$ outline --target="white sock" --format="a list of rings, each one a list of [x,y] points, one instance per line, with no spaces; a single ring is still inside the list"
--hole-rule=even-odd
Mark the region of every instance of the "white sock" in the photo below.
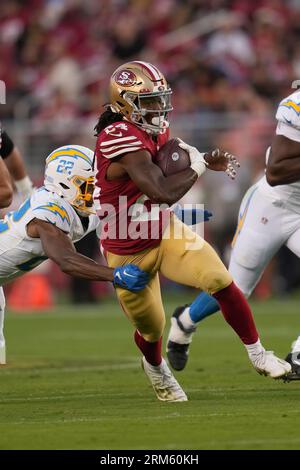
[[[185,329],[189,330],[194,328],[196,324],[195,323],[191,318],[190,315],[190,308],[188,307],[186,307],[180,316],[180,320],[182,324]]]
[[[172,325],[171,329],[169,334],[168,341],[172,341],[179,344],[187,344],[191,343],[192,339],[192,333],[194,327],[195,329],[195,324],[190,318],[189,313],[189,309],[187,306],[184,311],[180,316],[180,320],[182,323],[184,328],[189,329],[191,329],[192,331],[188,333],[184,332],[178,325],[177,320],[174,318],[171,319]],[[184,313],[184,319],[183,317],[182,319],[183,315]]]
[[[257,339],[259,340],[255,343],[248,345],[244,344],[245,347],[248,353],[250,360],[253,356],[254,357],[265,351],[259,339]]]
[[[299,352],[300,350],[300,335],[294,343],[293,342],[292,349],[292,353]]]

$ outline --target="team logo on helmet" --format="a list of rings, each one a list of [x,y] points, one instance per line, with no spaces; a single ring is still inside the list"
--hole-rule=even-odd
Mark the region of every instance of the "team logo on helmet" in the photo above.
[[[131,71],[126,69],[120,71],[116,74],[115,79],[116,83],[122,86],[128,86],[128,87],[132,86],[136,83],[137,79],[136,75]]]

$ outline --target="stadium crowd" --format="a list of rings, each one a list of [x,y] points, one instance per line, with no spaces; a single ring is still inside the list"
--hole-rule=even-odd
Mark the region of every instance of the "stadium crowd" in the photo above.
[[[120,63],[137,58],[155,63],[166,75],[173,89],[174,121],[175,131],[203,149],[218,145],[239,156],[244,168],[238,184],[234,187],[224,178],[217,175],[206,176],[202,184],[206,199],[212,207],[215,216],[210,226],[210,235],[223,253],[232,234],[243,190],[263,171],[265,153],[275,126],[274,111],[279,101],[290,93],[292,81],[300,77],[300,6],[298,0],[120,0],[19,0],[2,0],[0,12],[0,78],[5,81],[7,89],[7,104],[0,107],[0,119],[9,125],[21,118],[30,120],[29,139],[25,153],[33,152],[38,156],[76,136],[80,144],[93,146],[93,127],[102,105],[107,100],[105,93],[108,77]],[[219,192],[215,194],[216,178],[218,178]],[[78,131],[78,122],[85,124]],[[221,197],[222,205],[216,203]]]
[[[21,97],[31,95],[36,99],[36,105],[32,111],[34,116],[40,119],[57,115],[58,111],[67,116],[98,112],[103,86],[109,74],[121,62],[138,57],[155,62],[166,74],[174,89],[174,103],[176,112],[213,111],[262,111],[269,108],[271,100],[277,100],[285,93],[295,76],[300,75],[300,51],[298,43],[300,11],[299,2],[292,0],[183,0],[91,0],[84,2],[77,0],[29,0],[25,2],[14,0],[2,0],[0,15],[0,74],[7,86],[9,101],[4,111],[6,116],[13,116],[14,106]]]

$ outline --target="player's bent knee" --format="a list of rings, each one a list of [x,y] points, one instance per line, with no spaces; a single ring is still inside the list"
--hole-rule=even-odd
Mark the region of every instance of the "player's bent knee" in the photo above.
[[[230,285],[233,281],[232,276],[225,269],[225,272],[211,272],[206,280],[204,280],[205,289],[210,295],[214,294],[224,289]]]
[[[163,331],[159,332],[158,332],[151,334],[142,334],[143,337],[146,341],[151,342],[155,342],[159,341],[159,340],[162,336]]]
[[[162,336],[164,331],[165,325],[165,317],[160,318],[152,319],[151,313],[146,317],[134,317],[134,323],[136,327],[145,340],[151,342],[155,342],[159,340]]]
[[[140,333],[146,341],[155,342],[161,338],[165,327],[165,316],[160,304],[155,303],[153,300],[153,296],[147,296],[143,298],[139,293],[137,294],[121,289],[117,289],[118,297],[123,309],[135,327]]]

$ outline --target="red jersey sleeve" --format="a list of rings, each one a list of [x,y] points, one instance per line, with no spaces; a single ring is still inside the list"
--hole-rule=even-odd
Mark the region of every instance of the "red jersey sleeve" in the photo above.
[[[105,128],[101,133],[98,140],[98,150],[104,158],[110,159],[125,154],[141,150],[147,148],[145,144],[143,136],[140,130],[135,126],[127,122],[117,122]]]

